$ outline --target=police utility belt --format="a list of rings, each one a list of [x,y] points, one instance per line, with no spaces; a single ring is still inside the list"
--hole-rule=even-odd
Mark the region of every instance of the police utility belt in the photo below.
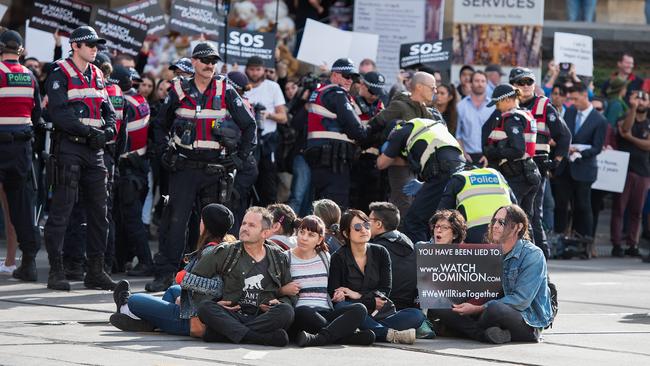
[[[499,169],[506,178],[518,176],[523,176],[530,184],[535,185],[539,183],[540,179],[540,175],[536,164],[531,157],[524,158],[512,161],[504,159],[499,163]]]
[[[308,147],[305,151],[305,157],[307,161],[312,167],[325,168],[329,168],[335,172],[341,172],[344,167],[349,166],[354,159],[357,149],[354,141],[350,139],[344,134],[338,132],[324,131],[308,132],[308,140],[315,139],[322,139],[326,141],[324,145]]]
[[[182,154],[169,149],[163,157],[169,168],[173,171],[184,169],[199,169],[204,170],[206,174],[210,175],[215,174],[227,175],[228,171],[223,165],[214,163],[192,160],[189,159]]]
[[[34,136],[33,131],[29,130],[28,131],[12,132],[0,132],[0,143],[4,143],[23,142],[31,140]]]

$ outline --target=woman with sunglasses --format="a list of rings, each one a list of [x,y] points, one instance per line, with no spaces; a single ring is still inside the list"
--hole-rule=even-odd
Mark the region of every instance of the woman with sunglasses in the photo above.
[[[368,313],[359,329],[369,329],[375,333],[377,341],[395,343],[414,344],[416,337],[416,330],[425,320],[424,314],[418,309],[408,308],[396,312],[392,303],[388,299],[392,286],[391,263],[388,251],[382,246],[368,243],[371,236],[370,229],[371,225],[368,216],[360,210],[351,209],[345,212],[341,220],[341,232],[344,239],[344,245],[337,252],[332,255],[328,286],[328,292],[335,304],[334,308],[339,309],[353,303],[362,303],[367,308]]]
[[[431,309],[428,315],[437,317],[448,328],[465,337],[488,343],[500,344],[512,341],[521,342],[537,342],[543,329],[552,323],[553,315],[546,263],[542,250],[531,242],[528,230],[528,219],[523,210],[517,205],[508,205],[498,209],[492,218],[487,235],[487,242],[495,244],[501,244],[504,256],[502,277],[503,297],[489,301],[482,305],[468,303],[454,304],[451,309]]]

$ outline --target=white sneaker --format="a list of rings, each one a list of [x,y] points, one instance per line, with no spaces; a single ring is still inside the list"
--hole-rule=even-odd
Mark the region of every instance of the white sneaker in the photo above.
[[[387,342],[391,343],[410,344],[414,344],[416,339],[416,329],[412,328],[405,330],[399,331],[389,328],[386,338]]]
[[[0,266],[0,274],[12,274],[15,269],[17,268],[16,265],[7,266],[6,267],[4,263],[1,263]]]

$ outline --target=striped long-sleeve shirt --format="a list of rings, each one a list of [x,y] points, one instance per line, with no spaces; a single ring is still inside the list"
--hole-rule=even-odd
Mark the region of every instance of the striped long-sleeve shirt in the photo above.
[[[319,255],[307,260],[300,259],[291,252],[291,273],[293,280],[298,282],[300,286],[300,290],[296,307],[305,306],[322,309],[331,309],[327,291],[328,279],[327,269],[324,262]]]

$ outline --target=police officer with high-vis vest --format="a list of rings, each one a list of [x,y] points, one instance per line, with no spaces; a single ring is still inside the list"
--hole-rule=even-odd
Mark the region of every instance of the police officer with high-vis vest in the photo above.
[[[495,88],[488,106],[495,105],[502,115],[497,124],[489,134],[487,144],[482,151],[493,166],[498,166],[498,170],[503,174],[516,197],[519,205],[527,214],[530,220],[533,216],[532,208],[535,196],[541,179],[537,166],[533,160],[536,151],[537,131],[536,122],[531,113],[518,107],[518,103],[521,92],[508,84],[501,84]]]
[[[120,65],[115,65],[110,80],[117,85],[123,93],[123,119],[121,127],[118,131],[117,156],[119,173],[116,180],[115,205],[116,228],[115,255],[118,266],[131,261],[134,254],[138,257],[138,265],[126,274],[132,276],[144,276],[152,274],[152,257],[149,247],[147,231],[142,220],[143,201],[148,191],[148,181],[147,177],[150,167],[147,151],[150,110],[147,100],[133,88],[133,79],[138,78],[137,74]]]
[[[0,65],[0,180],[6,193],[10,218],[15,229],[22,255],[21,265],[13,272],[13,277],[25,281],[37,281],[35,258],[40,245],[40,239],[33,221],[33,188],[28,183],[31,179],[33,126],[38,123],[41,116],[41,102],[37,80],[29,70],[17,61],[24,50],[22,37],[14,30],[7,30],[0,35],[0,51],[2,58]]]
[[[50,162],[49,179],[54,188],[49,215],[45,228],[45,241],[50,263],[48,288],[59,290],[70,290],[70,285],[64,275],[61,252],[68,218],[76,201],[81,199],[86,210],[87,228],[86,254],[87,258],[87,270],[84,280],[85,287],[112,290],[116,285],[104,270],[104,255],[107,243],[107,171],[104,161],[104,146],[115,137],[115,111],[106,93],[102,72],[92,63],[96,58],[98,44],[105,43],[90,26],[82,26],[72,32],[69,39],[72,51],[70,58],[59,60],[47,81],[48,111],[52,119],[55,131],[55,141]]]
[[[192,51],[192,62],[195,72],[194,77],[189,79],[181,78],[175,79],[165,102],[154,124],[156,144],[164,143],[165,136],[170,135],[170,144],[163,157],[163,162],[170,172],[169,183],[169,200],[164,210],[160,230],[159,252],[154,257],[154,281],[147,284],[145,290],[154,292],[165,290],[171,283],[182,259],[188,222],[192,208],[196,205],[198,210],[210,203],[229,203],[235,170],[241,170],[255,146],[256,123],[241,98],[222,76],[216,76],[216,64],[221,59],[215,46],[208,42],[200,42]]]
[[[357,147],[356,142],[367,138],[369,129],[363,126],[359,118],[359,111],[349,93],[350,87],[359,76],[358,70],[352,61],[346,58],[342,58],[335,61],[331,68],[330,83],[320,87],[313,92],[307,105],[308,113],[307,141],[305,153],[305,157],[311,169],[311,180],[316,199],[327,198],[332,200],[344,208],[349,206],[349,194],[351,181],[350,169]]]
[[[377,160],[377,166],[380,170],[388,168],[394,160],[400,157],[406,159],[411,169],[419,178],[412,183],[421,186],[416,191],[414,200],[405,217],[403,231],[413,242],[426,241],[429,235],[428,220],[435,213],[447,182],[451,175],[462,169],[465,164],[465,159],[461,148],[457,140],[450,134],[441,116],[436,119],[426,119],[416,118],[409,121],[401,121],[390,134],[381,154]],[[435,117],[440,115],[436,112]]]
[[[384,191],[388,190],[386,177],[382,175],[376,167],[376,160],[379,155],[379,148],[384,141],[380,131],[372,136],[369,136],[361,146],[359,157],[352,163],[351,178],[350,206],[367,211],[371,202],[385,200]],[[380,98],[386,94],[384,89],[385,83],[385,77],[378,72],[370,71],[360,76],[360,81],[358,89],[358,95],[354,98],[360,112],[359,117],[363,125],[367,126],[369,120],[383,110],[385,106]]]
[[[531,112],[536,121],[537,129],[536,151],[533,159],[537,165],[542,179],[536,194],[533,206],[533,216],[531,223],[533,230],[535,244],[543,250],[547,259],[550,255],[546,235],[542,225],[544,193],[549,171],[553,170],[568,154],[568,150],[571,143],[571,133],[565,122],[547,97],[535,95],[535,76],[530,69],[517,67],[512,69],[509,78],[510,84],[521,90],[520,107]],[[554,148],[551,149],[550,140],[554,141]]]
[[[517,202],[515,197],[506,180],[495,168],[471,168],[452,175],[448,183],[438,206],[438,210],[447,209],[457,209],[465,217],[467,225],[467,236],[465,242],[470,243],[484,243],[484,237],[487,232],[488,225],[494,214],[500,207]]]

